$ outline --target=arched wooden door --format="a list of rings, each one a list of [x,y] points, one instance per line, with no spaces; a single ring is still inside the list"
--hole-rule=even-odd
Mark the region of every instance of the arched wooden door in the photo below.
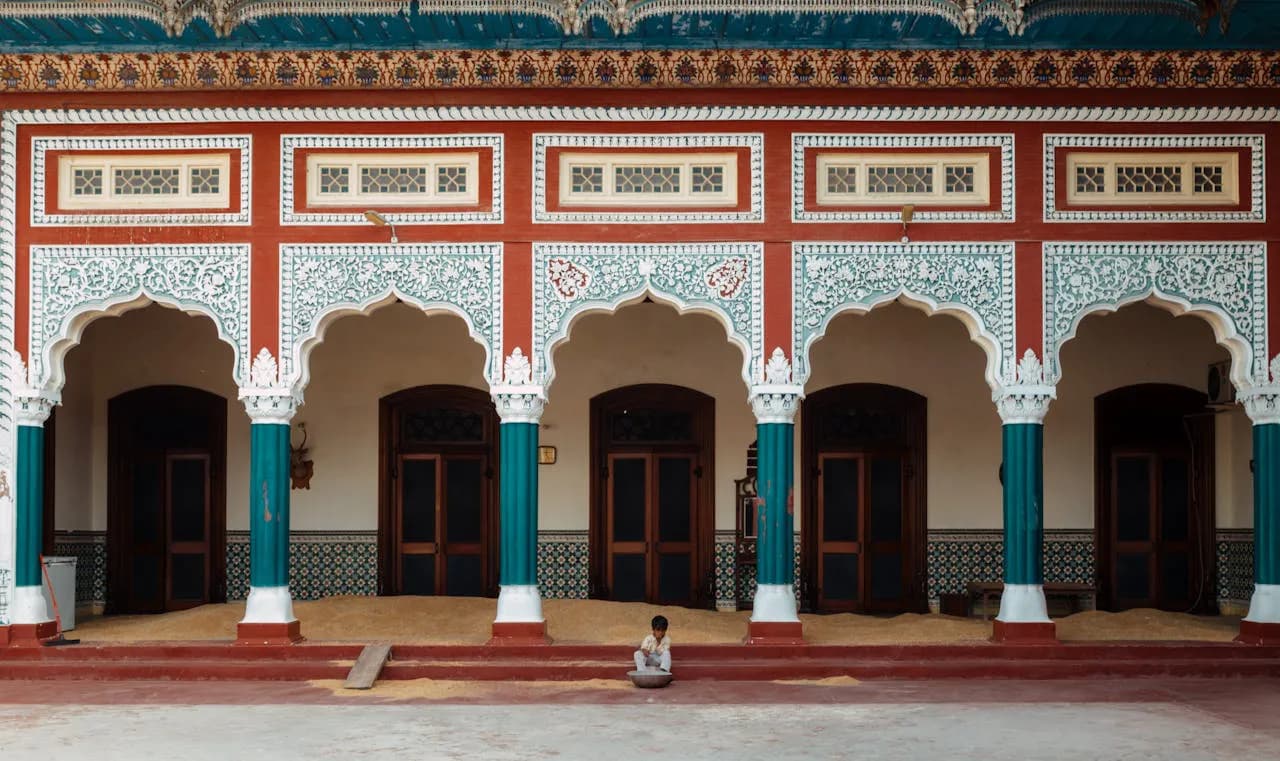
[[[808,609],[824,612],[902,612],[926,610],[926,553],[925,472],[926,398],[904,389],[880,384],[848,384],[818,391],[808,396],[801,407],[804,530],[802,536],[803,602]]]
[[[435,385],[412,388],[384,397],[380,402],[381,445],[380,449],[379,584],[380,594],[490,596],[497,593],[498,511],[498,418],[488,393],[468,387]]]
[[[590,543],[591,595],[603,599],[703,607],[714,605],[713,572],[714,544],[714,398],[680,386],[648,384],[618,388],[591,399],[591,433],[592,437]]]
[[[157,386],[133,390],[111,399],[108,405],[108,611],[114,613],[160,613],[225,600],[225,559],[226,399],[192,387]]]
[[[1117,389],[1098,396],[1095,403],[1096,469],[1096,502],[1095,517],[1098,606],[1106,611],[1145,607],[1174,611],[1212,612],[1216,606],[1214,534],[1215,530],[1214,486],[1215,444],[1213,413],[1206,408],[1206,394],[1184,387],[1162,384],[1141,384]]]

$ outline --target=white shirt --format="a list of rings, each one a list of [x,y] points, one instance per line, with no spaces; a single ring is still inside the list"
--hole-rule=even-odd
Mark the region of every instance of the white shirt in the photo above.
[[[665,636],[659,642],[652,634],[645,636],[640,648],[643,652],[657,654],[661,654],[669,651],[671,643],[670,635]]]

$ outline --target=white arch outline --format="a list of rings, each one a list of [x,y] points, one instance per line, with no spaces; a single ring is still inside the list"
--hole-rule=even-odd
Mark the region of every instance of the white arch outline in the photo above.
[[[492,386],[494,382],[493,374],[495,370],[494,357],[500,355],[502,346],[490,347],[488,338],[477,330],[470,316],[460,306],[447,302],[425,302],[404,293],[395,285],[359,303],[343,302],[335,303],[317,313],[304,333],[295,337],[290,348],[291,378],[280,378],[280,384],[287,384],[301,395],[310,381],[310,359],[314,350],[324,342],[325,336],[332,324],[347,316],[357,315],[366,316],[398,300],[419,310],[428,317],[441,314],[461,318],[466,326],[469,337],[480,345],[485,354],[484,375],[487,385]],[[500,327],[495,326],[495,340],[501,341]]]
[[[986,358],[984,377],[994,392],[1001,387],[1001,369],[1005,359],[1002,355],[1001,338],[989,329],[980,315],[969,306],[956,302],[939,302],[903,286],[889,293],[882,294],[868,301],[843,303],[826,314],[815,331],[809,334],[803,346],[797,348],[804,360],[804,376],[796,379],[797,384],[806,385],[812,373],[812,367],[810,359],[812,347],[816,342],[824,337],[832,321],[845,314],[866,315],[876,309],[892,303],[899,303],[922,312],[929,316],[948,316],[959,320],[968,330],[970,341],[975,344],[983,351]]]

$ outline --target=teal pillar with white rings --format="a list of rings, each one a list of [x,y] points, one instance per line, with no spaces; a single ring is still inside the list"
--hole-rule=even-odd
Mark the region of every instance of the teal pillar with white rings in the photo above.
[[[1280,384],[1265,384],[1242,390],[1238,394],[1253,424],[1254,585],[1248,612],[1241,623],[1239,641],[1251,644],[1280,645]]]
[[[43,593],[44,581],[41,560],[43,531],[45,435],[44,426],[56,401],[48,397],[20,395],[15,398],[16,445],[15,502],[14,593],[9,614],[10,636],[14,643],[35,643],[56,635],[56,624]]]

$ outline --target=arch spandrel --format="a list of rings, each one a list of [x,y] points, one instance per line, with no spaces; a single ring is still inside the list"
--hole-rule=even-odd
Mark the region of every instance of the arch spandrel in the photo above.
[[[1191,314],[1207,321],[1213,329],[1216,341],[1230,352],[1232,363],[1231,379],[1239,389],[1266,380],[1266,245],[1261,243],[1156,243],[1046,243],[1044,249],[1044,335],[1046,379],[1055,382],[1061,377],[1060,353],[1063,345],[1075,336],[1081,321],[1090,314],[1110,313],[1132,303],[1147,302],[1176,315]]]
[[[313,349],[323,341],[327,327],[341,317],[353,314],[367,314],[397,298],[428,313],[445,313],[458,316],[466,323],[469,334],[485,350],[485,376],[493,383],[500,382],[502,347],[502,243],[470,243],[466,244],[379,244],[285,245],[281,247],[281,381],[302,389],[309,380],[309,358]]]
[[[929,313],[955,316],[967,327],[971,339],[982,348],[987,357],[985,379],[994,390],[1000,386],[1013,360],[1015,335],[1013,282],[1014,248],[1012,243],[923,243],[901,244],[817,242],[793,244],[793,341],[796,383],[803,384],[810,374],[809,356],[813,343],[823,336],[833,318],[845,313],[866,313],[878,306],[897,301]]]
[[[763,368],[763,244],[753,242],[684,244],[560,243],[534,244],[534,378],[549,386],[554,376],[553,349],[568,339],[572,323],[587,313],[610,312],[648,296],[674,307],[680,313],[708,314],[723,326],[729,340],[743,352],[742,378],[749,387]]]
[[[234,379],[240,384],[249,370],[249,269],[250,247],[246,244],[191,244],[187,245],[39,246],[31,248],[31,292],[28,382],[33,387],[57,392],[65,382],[64,363],[67,352],[79,343],[85,327],[101,316],[113,316],[155,303],[212,319],[220,339],[234,348]]]

